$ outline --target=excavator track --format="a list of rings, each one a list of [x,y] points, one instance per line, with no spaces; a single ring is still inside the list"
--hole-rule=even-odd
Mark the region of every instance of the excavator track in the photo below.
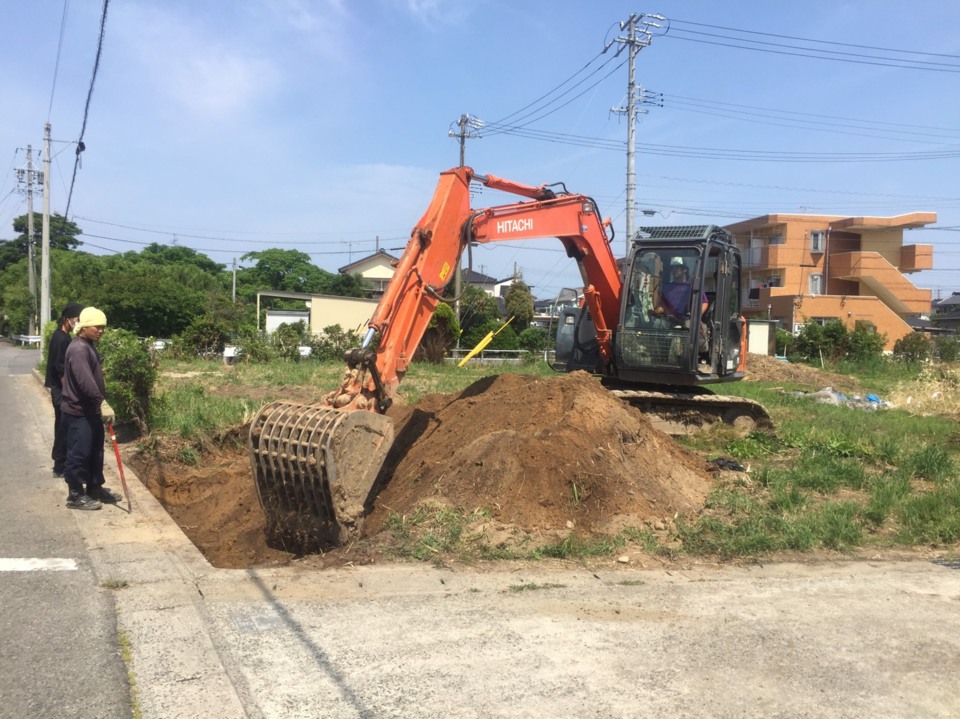
[[[717,395],[709,393],[691,393],[628,389],[612,387],[607,389],[614,395],[642,411],[657,429],[674,436],[680,436],[694,434],[718,423],[732,427],[739,435],[744,436],[754,431],[773,432],[773,423],[765,408],[757,402],[740,397]]]
[[[268,542],[289,551],[310,552],[346,543],[359,537],[365,508],[372,495],[379,471],[394,440],[393,420],[369,411],[336,409],[321,405],[304,405],[286,402],[273,402],[263,407],[250,425],[248,445],[258,496],[266,518]]]

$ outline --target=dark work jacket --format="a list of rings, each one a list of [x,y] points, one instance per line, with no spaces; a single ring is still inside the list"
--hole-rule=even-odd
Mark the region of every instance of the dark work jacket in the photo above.
[[[64,375],[65,353],[71,341],[71,336],[58,327],[52,335],[48,349],[46,372],[44,386],[50,388],[61,388],[61,379]]]
[[[100,414],[100,406],[105,398],[105,390],[101,359],[94,343],[77,335],[70,343],[66,351],[61,412],[76,416],[95,416]]]

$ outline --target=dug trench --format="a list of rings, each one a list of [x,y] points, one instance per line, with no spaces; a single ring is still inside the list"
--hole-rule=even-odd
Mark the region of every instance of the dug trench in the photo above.
[[[263,513],[258,502],[246,446],[247,427],[236,428],[216,442],[205,443],[197,466],[183,463],[183,442],[155,437],[148,451],[143,442],[125,447],[127,463],[214,567],[241,568],[297,562],[320,567],[393,561],[396,523],[426,509],[445,508],[473,518],[465,533],[493,548],[518,550],[553,544],[572,536],[584,541],[613,537],[627,528],[667,531],[679,516],[692,517],[702,510],[713,480],[702,458],[654,428],[641,412],[614,398],[585,372],[546,378],[509,374],[481,379],[458,394],[425,396],[416,404],[390,408],[398,437],[380,475],[384,481],[356,542],[308,557],[267,545]]]

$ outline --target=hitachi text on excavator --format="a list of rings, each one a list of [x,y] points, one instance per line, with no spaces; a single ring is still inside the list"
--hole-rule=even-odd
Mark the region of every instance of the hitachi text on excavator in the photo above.
[[[568,192],[562,184],[530,186],[460,167],[442,173],[429,206],[414,228],[393,276],[368,323],[361,347],[346,352],[342,382],[316,406],[277,401],[263,407],[251,424],[248,444],[258,495],[267,520],[268,541],[306,553],[358,538],[363,517],[375,498],[379,472],[394,439],[393,423],[386,415],[462,253],[468,245],[556,237],[579,268],[583,281],[583,305],[564,310],[559,317],[555,369],[562,371],[587,370],[619,397],[643,410],[662,429],[675,433],[718,420],[745,430],[769,424],[769,416],[760,404],[737,397],[724,397],[705,390],[704,385],[740,380],[745,374],[746,324],[740,313],[741,255],[728,233],[715,226],[643,228],[620,264],[611,250],[613,231],[591,197]],[[518,202],[473,210],[470,206],[470,182],[525,198]]]

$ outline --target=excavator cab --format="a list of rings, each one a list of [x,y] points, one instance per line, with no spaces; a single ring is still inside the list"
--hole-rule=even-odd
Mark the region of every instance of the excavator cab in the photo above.
[[[746,328],[739,311],[741,262],[739,251],[729,233],[714,225],[671,227],[644,227],[638,232],[623,266],[623,290],[620,297],[619,320],[612,339],[613,361],[598,373],[626,383],[674,386],[694,386],[742,379],[744,371]],[[578,369],[596,372],[603,364],[590,311],[586,307],[565,309],[559,317],[556,359],[567,371]]]

